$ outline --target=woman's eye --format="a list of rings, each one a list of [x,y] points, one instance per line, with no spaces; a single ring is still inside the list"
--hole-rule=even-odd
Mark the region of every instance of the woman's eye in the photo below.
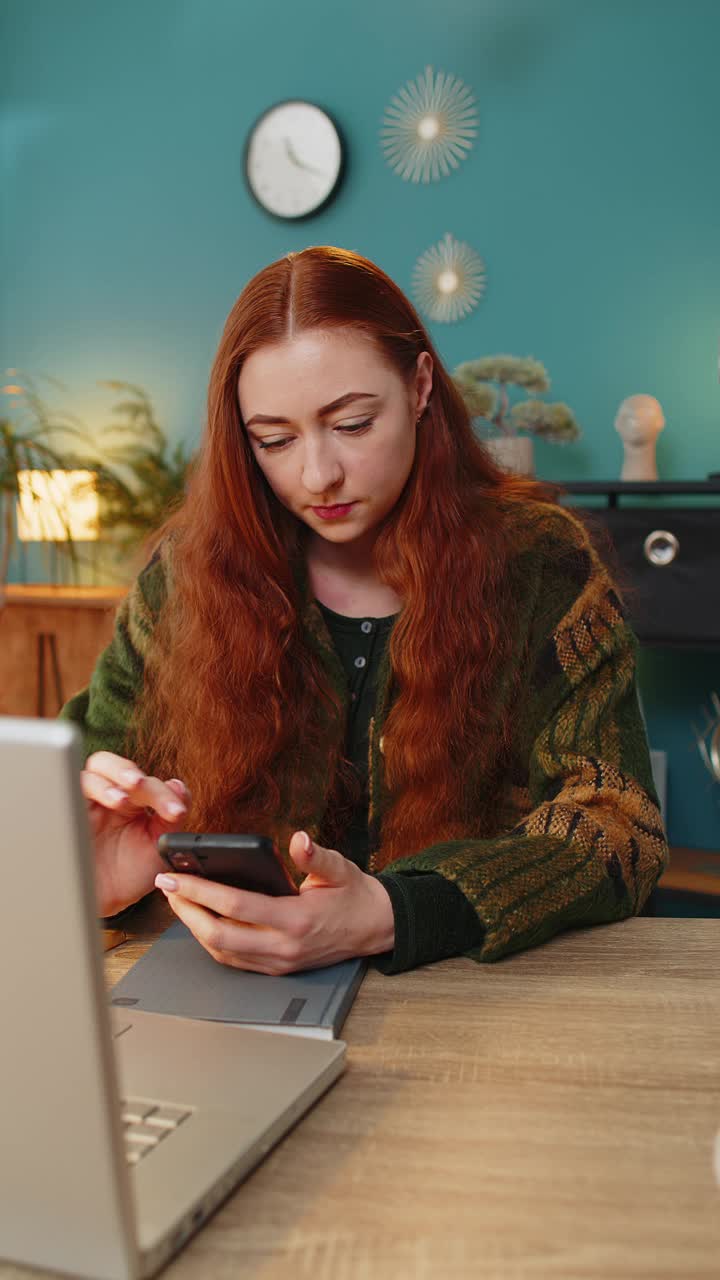
[[[361,422],[348,424],[340,424],[334,429],[350,434],[355,434],[371,426],[374,422],[374,418],[370,418]],[[258,441],[258,446],[261,450],[268,451],[278,451],[285,447],[285,445],[292,441],[293,437],[286,437],[277,440],[269,441]]]
[[[276,450],[282,448],[290,438],[285,438],[276,441],[266,442],[258,441],[258,447],[262,450]]]
[[[341,425],[336,429],[349,433],[354,433],[371,426],[374,420],[372,417],[359,423],[345,424]]]

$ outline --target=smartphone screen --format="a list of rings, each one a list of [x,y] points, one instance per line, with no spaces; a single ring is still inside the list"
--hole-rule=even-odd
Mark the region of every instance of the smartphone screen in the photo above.
[[[181,833],[166,833],[159,838],[158,850],[169,870],[184,874],[192,874],[235,887],[276,896],[295,894],[299,891],[290,872],[283,862],[275,843],[270,837],[253,834],[197,833],[185,832]]]

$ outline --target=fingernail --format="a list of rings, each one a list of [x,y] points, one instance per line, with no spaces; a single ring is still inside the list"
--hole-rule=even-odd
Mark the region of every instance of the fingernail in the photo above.
[[[178,816],[185,811],[185,806],[178,802],[168,802],[166,805],[166,811],[170,816],[174,817]]]
[[[309,854],[313,843],[312,842],[309,836],[305,831],[301,833],[304,843],[304,851]]]
[[[178,889],[178,882],[170,875],[160,873],[155,876],[155,886],[160,889],[166,892],[172,892]]]
[[[125,785],[132,787],[138,784],[143,779],[144,775],[137,771],[128,771],[122,774],[122,780]]]
[[[126,793],[118,788],[114,787],[110,787],[106,792],[106,798],[113,803],[119,803],[127,799]]]

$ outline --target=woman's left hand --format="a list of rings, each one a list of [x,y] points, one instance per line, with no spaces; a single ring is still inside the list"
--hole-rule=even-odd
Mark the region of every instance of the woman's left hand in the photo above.
[[[294,833],[288,850],[299,871],[307,873],[298,895],[276,897],[226,886],[195,876],[158,874],[155,883],[165,894],[173,910],[214,959],[229,966],[274,975],[329,965],[349,958],[384,953],[394,947],[394,920],[390,897],[379,880],[363,872],[339,852],[314,844],[304,832]]]

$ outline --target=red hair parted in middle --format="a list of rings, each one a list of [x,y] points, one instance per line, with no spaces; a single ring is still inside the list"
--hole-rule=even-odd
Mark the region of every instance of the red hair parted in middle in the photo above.
[[[324,822],[315,837],[342,849],[342,832],[354,794],[343,752],[342,705],[304,631],[303,526],[275,497],[253,456],[240,415],[237,387],[242,364],[255,350],[308,330],[349,328],[366,335],[408,384],[420,353],[428,350],[434,363],[432,396],[417,430],[416,455],[405,489],[377,536],[373,555],[380,578],[404,600],[389,649],[395,699],[382,731],[386,784],[393,802],[381,833],[378,866],[442,840],[472,833],[474,785],[479,773],[500,777],[512,698],[502,687],[503,663],[513,644],[513,609],[507,581],[506,519],[517,502],[552,499],[550,487],[500,472],[474,435],[468,413],[415,311],[398,287],[378,267],[355,253],[327,246],[289,254],[260,271],[247,285],[227,318],[209,383],[207,427],[198,463],[184,505],[163,527],[157,540],[171,548],[172,590],[152,640],[136,730],[138,763],[164,777],[183,777],[193,796],[189,821],[196,830],[253,830],[273,832],[282,842],[313,819],[303,801],[303,779],[318,772],[334,781]]]

